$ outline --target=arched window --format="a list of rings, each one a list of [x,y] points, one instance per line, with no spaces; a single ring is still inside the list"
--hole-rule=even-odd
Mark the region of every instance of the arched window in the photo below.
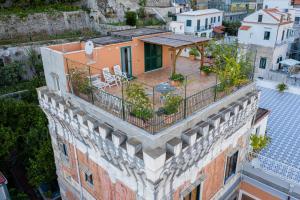
[[[54,87],[55,90],[60,91],[59,76],[55,73],[51,72],[51,75]]]

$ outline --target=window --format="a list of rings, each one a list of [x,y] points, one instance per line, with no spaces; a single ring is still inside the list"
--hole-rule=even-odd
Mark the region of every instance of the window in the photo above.
[[[219,15],[218,17],[218,22],[220,22],[220,18],[221,19]]]
[[[227,157],[227,161],[225,171],[225,181],[223,182],[227,183],[226,182],[230,177],[236,173],[237,163],[238,155],[238,151],[229,157]]]
[[[255,134],[258,135],[259,135],[260,130],[260,126],[258,126],[255,131]]]
[[[263,15],[258,15],[258,22],[262,22]]]
[[[85,181],[91,185],[93,185],[93,177],[91,173],[87,172],[85,172]]]
[[[191,25],[192,27],[192,21],[190,20],[186,20],[186,26],[190,27]]]
[[[216,21],[216,17],[214,17],[214,24]]]
[[[260,58],[259,68],[263,69],[267,68],[266,67],[267,58],[263,57]]]
[[[283,30],[282,35],[281,41],[283,41],[285,34],[285,30]]]
[[[53,82],[54,90],[60,91],[59,76],[55,73],[51,73],[52,78]]]
[[[264,40],[269,40],[270,38],[270,32],[269,31],[265,31],[264,34]]]
[[[211,21],[210,19],[211,25],[213,22],[213,17],[211,17]]]
[[[294,23],[298,25],[300,24],[300,17],[295,17],[295,22]]]
[[[59,142],[58,146],[59,144],[59,148],[62,154],[66,157],[68,157],[68,149],[67,145],[61,142]]]
[[[184,196],[183,200],[200,200],[201,190],[201,184],[200,184],[196,187],[190,192],[186,195]]]

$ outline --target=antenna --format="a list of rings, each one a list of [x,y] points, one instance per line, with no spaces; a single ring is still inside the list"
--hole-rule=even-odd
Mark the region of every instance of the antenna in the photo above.
[[[93,54],[94,46],[93,42],[89,40],[89,42],[88,40],[85,44],[85,52],[87,56],[88,60],[88,63],[86,64],[91,64],[96,62],[93,60]]]

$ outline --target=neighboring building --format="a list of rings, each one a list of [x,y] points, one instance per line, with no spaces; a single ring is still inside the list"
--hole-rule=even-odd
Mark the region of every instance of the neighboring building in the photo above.
[[[7,183],[7,180],[4,175],[0,172],[0,199],[3,200],[10,200],[10,196],[6,185],[7,185],[8,181]]]
[[[281,79],[280,73],[277,73],[285,70],[280,62],[287,59],[287,55],[290,45],[294,41],[295,37],[295,32],[293,26],[293,20],[290,14],[286,12],[282,12],[277,9],[262,9],[252,14],[247,17],[242,21],[242,25],[239,29],[238,36],[238,41],[241,47],[249,48],[250,51],[254,54],[255,58],[255,76],[270,79],[270,76],[273,76],[273,81],[278,74],[278,79]]]
[[[172,3],[172,4],[175,8],[175,14],[189,11],[190,9],[190,5],[188,0],[173,0]]]
[[[218,9],[224,12],[224,21],[240,21],[244,18],[250,13],[251,13],[258,9],[256,8],[260,5],[256,2],[258,1],[246,0],[208,0],[208,8],[213,9]]]
[[[241,87],[224,97],[216,95],[214,75],[200,76],[198,66],[187,59],[179,60],[176,67],[181,73],[192,72],[194,78],[184,90],[184,104],[180,105],[180,111],[171,116],[161,115],[155,112],[148,120],[135,117],[132,112],[132,108],[124,96],[123,92],[128,84],[116,85],[101,89],[88,89],[87,81],[100,83],[102,79],[94,80],[106,66],[111,69],[116,64],[120,65],[124,72],[135,77],[129,84],[141,80],[148,85],[153,84],[146,93],[158,103],[153,105],[153,109],[158,108],[161,103],[157,93],[151,95],[151,91],[157,89],[157,85],[168,80],[171,68],[176,62],[176,58],[180,51],[188,46],[205,45],[208,39],[173,34],[159,30],[147,28],[114,32],[109,36],[91,39],[95,45],[92,55],[84,50],[85,41],[43,47],[41,50],[47,86],[37,89],[39,102],[49,121],[49,127],[54,153],[62,199],[79,199],[132,200],[137,199],[154,200],[173,199],[171,200],[247,199],[251,197],[257,199],[277,199],[275,194],[263,189],[260,184],[244,177],[244,165],[248,157],[249,135],[254,132],[254,127],[265,127],[265,114],[256,114],[260,96],[253,82]]]
[[[222,24],[223,16],[223,12],[216,9],[206,9],[204,10],[200,10],[184,12],[184,13],[177,14],[177,18],[176,22],[171,22],[170,25],[170,30],[175,33],[184,34],[182,33],[203,37],[213,37],[215,34],[220,33]]]

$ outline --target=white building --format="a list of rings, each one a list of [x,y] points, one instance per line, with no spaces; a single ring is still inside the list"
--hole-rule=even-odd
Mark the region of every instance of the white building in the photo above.
[[[293,20],[290,14],[286,12],[282,12],[277,9],[262,9],[248,16],[242,21],[242,25],[239,30],[238,35],[238,40],[240,45],[251,49],[255,54],[256,77],[261,77],[269,79],[272,71],[276,72],[282,70],[282,67],[279,62],[287,58],[287,55],[290,43],[293,42],[294,38]]]
[[[177,21],[175,22],[171,22],[170,25],[170,30],[175,33],[181,33],[190,34],[203,37],[212,37],[213,35],[213,31],[217,29],[222,26],[223,13],[222,11],[215,9],[206,9],[204,10],[200,10],[184,12],[184,13],[177,14]]]
[[[185,12],[190,10],[190,5],[188,0],[172,0],[172,4],[175,8],[175,12],[176,14],[179,13]]]

